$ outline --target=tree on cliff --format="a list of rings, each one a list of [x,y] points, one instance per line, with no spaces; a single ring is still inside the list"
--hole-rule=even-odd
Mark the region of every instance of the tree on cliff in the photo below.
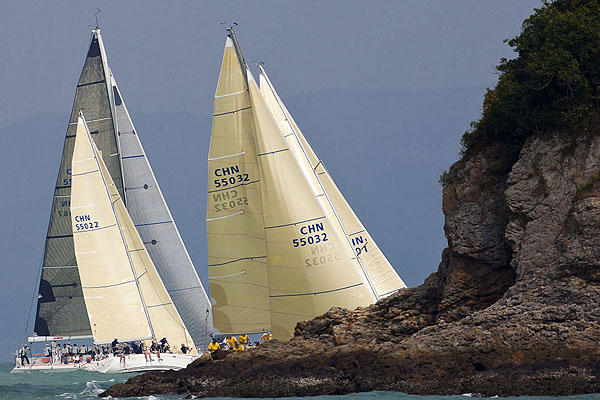
[[[543,2],[542,7],[535,10],[534,14],[523,22],[521,33],[507,42],[519,56],[511,60],[503,59],[496,68],[500,74],[498,84],[484,95],[482,119],[471,123],[471,129],[462,136],[463,155],[483,145],[501,143],[519,149],[530,135],[553,128],[563,128],[565,132],[583,131],[594,126],[600,126],[600,0],[556,0]]]

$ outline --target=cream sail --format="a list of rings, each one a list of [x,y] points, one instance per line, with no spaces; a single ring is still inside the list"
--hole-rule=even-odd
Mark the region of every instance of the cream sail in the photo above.
[[[333,227],[330,219],[324,212],[271,115],[254,80],[250,76],[249,83],[251,102],[256,123],[257,155],[260,167],[270,292],[272,329],[275,338],[292,338],[295,325],[299,321],[313,318],[335,306],[352,309],[373,303],[374,299],[360,272],[353,254],[347,251],[341,239]]]
[[[173,343],[184,343],[195,352],[195,347],[156,270],[109,174],[97,151],[81,114],[78,125],[73,160],[72,211],[74,242],[86,304],[94,337],[97,342],[108,342],[117,336],[122,341],[137,339],[166,337]],[[122,316],[128,322],[145,329],[146,336],[132,335],[123,325]],[[106,291],[117,289],[124,292],[110,293]],[[132,311],[125,314],[125,309]]]
[[[232,39],[228,37],[226,43],[220,75],[214,101],[213,125],[208,162],[208,190],[207,213],[208,262],[210,293],[213,304],[213,324],[222,333],[251,333],[271,330],[264,227],[260,185],[253,120],[244,66]]]
[[[362,267],[330,204],[319,199],[320,183],[314,178],[311,164],[295,156],[302,149],[299,144],[286,139],[293,132],[292,128],[278,123],[265,101],[243,58],[233,30],[229,29],[215,102],[215,112],[209,159],[209,184],[207,220],[210,282],[213,302],[215,327],[224,332],[255,332],[259,330],[272,330],[274,338],[289,339],[298,321],[312,318],[336,306],[352,309],[373,303],[378,298]]]
[[[290,150],[311,187],[314,195],[319,201],[323,209],[330,219],[333,227],[338,233],[338,235],[346,240],[346,245],[350,247],[350,251],[356,254],[359,264],[378,300],[406,287],[402,280],[381,251],[353,211],[327,171],[323,163],[318,157],[304,136],[275,90],[262,65],[259,65],[260,75],[260,90],[273,117],[276,121]]]
[[[75,252],[78,263],[83,292],[93,336],[96,341],[102,343],[110,342],[117,336],[123,341],[149,339],[153,336],[128,255],[112,204],[111,196],[107,188],[108,184],[114,185],[111,180],[107,183],[100,167],[101,159],[95,153],[86,125],[80,115],[77,128],[72,164],[71,211]]]

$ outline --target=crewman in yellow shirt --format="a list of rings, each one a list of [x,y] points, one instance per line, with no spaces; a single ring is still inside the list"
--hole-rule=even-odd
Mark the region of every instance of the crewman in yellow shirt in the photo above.
[[[259,341],[262,340],[263,342],[270,341],[272,338],[272,334],[269,332],[265,332],[261,337]]]
[[[209,344],[208,348],[211,353],[221,348],[219,344],[216,340],[217,339],[213,339],[211,343]]]
[[[236,350],[237,348],[237,339],[235,336],[231,336],[231,337],[227,339],[227,343],[229,344],[229,348],[233,350]]]
[[[247,346],[249,339],[247,334],[242,334],[244,335],[240,335],[239,340],[239,348],[240,350],[244,350],[248,347]]]

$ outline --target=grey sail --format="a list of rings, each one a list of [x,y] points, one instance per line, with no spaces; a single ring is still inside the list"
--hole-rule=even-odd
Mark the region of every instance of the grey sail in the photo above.
[[[212,319],[210,303],[176,226],[150,165],[115,80],[112,76],[112,85],[125,188],[125,194],[127,202],[127,209],[148,252],[174,304],[196,345],[206,349],[208,343],[208,334],[212,329]]]
[[[92,38],[80,78],[77,85],[74,102],[67,131],[55,189],[45,246],[39,291],[34,333],[39,336],[82,336],[91,335],[87,312],[83,298],[80,279],[74,251],[70,212],[71,176],[71,163],[79,110],[83,109],[93,138],[100,151],[118,190],[123,195],[120,163],[112,113],[112,94],[107,84],[109,77],[107,64],[99,28],[92,32]]]

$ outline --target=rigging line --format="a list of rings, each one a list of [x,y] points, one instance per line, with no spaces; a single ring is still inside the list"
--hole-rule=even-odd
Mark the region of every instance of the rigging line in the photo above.
[[[145,155],[143,154],[139,155],[127,156],[121,158],[123,159],[127,159],[136,158],[145,157]]]
[[[24,344],[27,337],[27,332],[29,328],[29,325],[33,308],[33,305],[36,301],[39,295],[39,290],[41,282],[41,278],[43,273],[43,263],[45,255],[45,252],[43,252],[40,262],[40,272],[36,280],[31,300],[27,319],[25,328],[23,333],[22,342]],[[35,330],[35,324],[34,327]]]
[[[399,288],[401,289],[397,289],[381,294],[380,297],[382,298],[405,289],[406,288]]]
[[[168,293],[178,292],[183,291],[195,289],[203,288],[203,287],[199,285],[200,286],[196,286],[185,288],[177,289],[167,290]]]
[[[246,257],[228,261],[226,262],[214,264],[208,264],[209,267],[221,266],[239,261],[246,260],[252,260],[262,258],[266,258],[266,256],[257,256],[253,257]]]
[[[355,235],[366,231],[364,229],[353,233],[350,233],[349,236]]]
[[[359,286],[364,285],[363,281],[362,283],[359,283],[341,288],[324,291],[307,293],[293,294],[278,295],[274,295],[268,296],[272,298],[283,297],[293,297],[300,296],[317,295],[335,292],[348,289]]]
[[[166,303],[165,303],[154,305],[148,305],[147,308],[159,307],[163,306],[167,306],[173,304],[170,302]]]
[[[318,217],[302,221],[298,221],[298,222],[281,225],[274,226],[264,227],[264,229],[269,229],[283,227],[290,226],[294,226],[300,224],[326,218],[325,216],[320,216],[322,217]]]

